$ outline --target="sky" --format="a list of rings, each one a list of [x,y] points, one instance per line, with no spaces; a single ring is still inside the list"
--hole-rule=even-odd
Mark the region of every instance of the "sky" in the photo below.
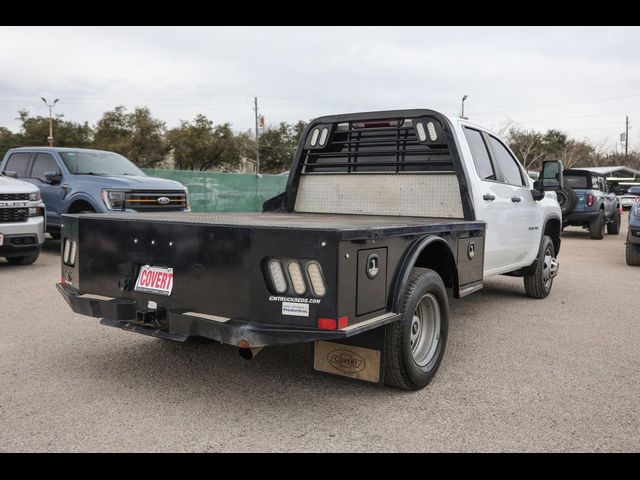
[[[18,130],[17,111],[25,108],[33,115],[49,114],[41,98],[60,99],[54,111],[69,120],[96,122],[103,112],[121,104],[129,108],[145,105],[170,128],[201,113],[217,123],[230,122],[236,131],[254,128],[253,96],[258,95],[259,109],[269,126],[337,113],[408,108],[431,108],[450,115],[459,115],[462,95],[468,95],[464,113],[470,120],[499,132],[508,125],[537,130],[559,129],[580,140],[584,139],[610,150],[621,150],[620,135],[624,130],[626,114],[630,120],[629,149],[640,149],[640,28],[636,27],[0,27],[0,126]]]

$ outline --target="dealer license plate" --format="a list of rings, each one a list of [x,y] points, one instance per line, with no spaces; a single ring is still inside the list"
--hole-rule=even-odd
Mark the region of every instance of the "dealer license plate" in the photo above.
[[[157,266],[145,265],[141,267],[134,290],[140,292],[156,294],[167,296],[171,295],[173,284],[173,267],[163,267]]]

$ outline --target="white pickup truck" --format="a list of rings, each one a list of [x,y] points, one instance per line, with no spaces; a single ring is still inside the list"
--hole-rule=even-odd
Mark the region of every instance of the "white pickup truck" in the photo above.
[[[0,174],[0,257],[5,257],[9,263],[18,265],[31,264],[37,260],[44,242],[45,222],[45,207],[42,201],[39,189],[31,184]]]
[[[502,274],[523,277],[527,296],[544,299],[550,292],[558,268],[557,255],[560,249],[561,211],[553,191],[563,187],[561,162],[545,162],[539,181],[532,181],[508,147],[496,135],[463,119],[449,118],[433,110],[402,110],[327,116],[312,121],[303,134],[292,165],[286,192],[264,203],[264,213],[224,214],[125,214],[65,216],[63,232],[62,281],[57,288],[75,312],[102,319],[102,324],[178,341],[200,336],[237,346],[244,358],[252,358],[264,346],[314,341],[314,369],[406,389],[421,389],[433,378],[442,359],[447,337],[449,317],[447,288],[457,299],[480,289],[487,276]]]

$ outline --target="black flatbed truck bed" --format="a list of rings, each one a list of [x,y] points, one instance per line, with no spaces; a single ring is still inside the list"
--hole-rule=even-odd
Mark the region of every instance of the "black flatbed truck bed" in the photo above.
[[[192,336],[203,336],[245,348],[328,339],[347,338],[397,319],[394,302],[406,272],[403,268],[404,263],[412,264],[411,251],[426,239],[436,237],[447,242],[456,253],[471,241],[482,248],[483,222],[436,218],[287,213],[165,213],[135,214],[113,214],[65,215],[65,236],[78,242],[78,253],[74,266],[63,265],[63,282],[57,286],[75,312],[103,319],[104,324],[183,341]],[[308,299],[308,317],[283,315],[282,304],[298,296],[291,292],[280,294],[270,290],[265,281],[264,262],[268,258],[314,260],[321,264],[328,292],[319,300],[309,292],[301,298]],[[170,296],[133,291],[142,264],[173,267],[174,287]],[[464,288],[477,288],[482,282],[482,261],[470,268],[458,269],[465,275],[450,285],[458,296]],[[378,255],[382,273],[373,280],[362,278],[356,266],[372,254]],[[345,328],[325,331],[318,328],[318,318],[336,319],[347,318]]]

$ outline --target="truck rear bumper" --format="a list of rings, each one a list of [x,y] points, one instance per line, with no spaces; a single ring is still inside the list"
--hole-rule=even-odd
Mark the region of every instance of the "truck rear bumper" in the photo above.
[[[597,219],[600,214],[600,210],[594,210],[596,211],[582,212],[573,212],[563,217],[563,223],[566,225],[581,225],[585,223],[589,223]]]
[[[397,320],[400,315],[393,313],[387,313],[341,330],[322,330],[286,325],[260,324],[242,320],[218,317],[194,312],[171,311],[154,312],[148,316],[149,310],[139,307],[134,300],[103,297],[87,294],[80,294],[64,284],[58,283],[56,287],[73,311],[84,315],[102,319],[102,324],[148,335],[179,341],[184,341],[191,337],[203,337],[243,348],[249,348],[309,342],[320,340],[333,340],[347,338]]]

